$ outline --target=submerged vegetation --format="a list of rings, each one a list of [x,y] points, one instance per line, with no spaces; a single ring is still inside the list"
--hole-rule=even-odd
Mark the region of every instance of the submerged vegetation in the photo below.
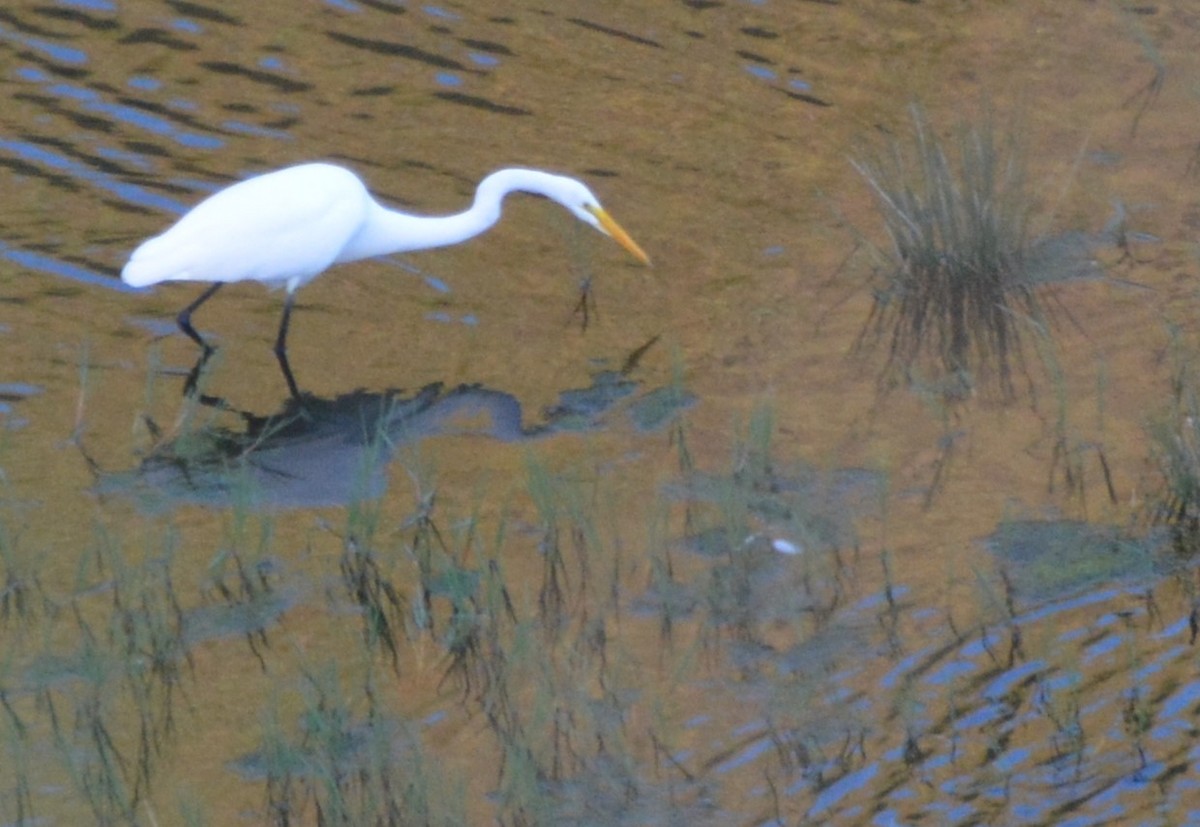
[[[1161,485],[1146,507],[1151,522],[1168,528],[1175,548],[1187,558],[1196,559],[1200,551],[1200,374],[1194,366],[1195,355],[1180,343],[1177,336],[1175,341],[1170,403],[1148,425],[1153,460],[1160,475]]]
[[[920,105],[909,107],[912,131],[909,141],[894,137],[884,149],[852,163],[874,192],[891,247],[883,251],[872,310],[860,336],[859,345],[882,340],[887,342],[888,356],[884,377],[940,385],[947,397],[960,396],[991,383],[1005,399],[1015,395],[1014,373],[1023,366],[1023,337],[1045,330],[1043,313],[1025,264],[1029,252],[1028,225],[1031,201],[1027,192],[1022,150],[1014,135],[1001,136],[990,117],[977,126],[962,125],[952,143],[941,140]]]
[[[254,511],[262,496],[236,496],[216,547],[190,546],[168,517],[97,527],[95,543],[80,552],[73,590],[49,589],[12,516],[0,515],[0,581],[8,584],[0,616],[9,644],[0,671],[0,820],[22,826],[63,812],[100,824],[207,823],[204,801],[163,791],[205,726],[207,696],[196,688],[235,661],[240,704],[261,725],[223,770],[260,791],[253,819],[275,825],[454,825],[488,820],[501,825],[727,823],[734,813],[784,824],[870,804],[909,817],[920,810],[872,783],[880,761],[889,765],[881,780],[917,767],[966,809],[986,800],[988,815],[1013,810],[988,799],[997,760],[1010,760],[1011,806],[1031,807],[1021,785],[1044,792],[1053,782],[1042,769],[1067,756],[1082,768],[1114,705],[1130,724],[1130,766],[1149,773],[1157,745],[1144,735],[1173,710],[1153,685],[1114,688],[1106,676],[1087,686],[1077,674],[1073,645],[1056,639],[1022,603],[1061,600],[1115,581],[1143,591],[1121,627],[1106,630],[1119,652],[1140,653],[1162,617],[1152,592],[1160,561],[1121,535],[1072,524],[1002,526],[991,542],[1004,573],[999,584],[980,576],[978,616],[965,620],[956,606],[945,618],[912,602],[902,553],[859,540],[861,524],[886,519],[887,479],[869,468],[823,469],[779,455],[772,410],[760,406],[735,433],[732,457],[718,469],[701,466],[683,407],[672,401],[666,481],[656,498],[632,497],[592,459],[554,463],[532,443],[513,447],[525,455],[521,483],[498,512],[482,490],[475,503],[443,502],[433,468],[411,447],[395,451],[401,497],[361,484],[336,521],[318,520],[303,549],[279,550],[275,516]],[[1093,791],[1065,786],[1053,805],[1085,807]],[[1037,711],[1027,732],[1013,733],[1008,703]],[[363,419],[365,445],[386,438],[389,418]],[[979,750],[955,733],[968,717],[985,731]],[[470,771],[444,757],[458,748],[477,753]],[[1008,691],[963,693],[964,684],[1007,682]]]
[[[327,565],[320,589],[275,556],[274,517],[253,515],[254,497],[238,498],[221,542],[201,568],[184,562],[178,530],[168,527],[140,557],[133,537],[98,527],[96,545],[82,554],[74,594],[44,593],[6,521],[0,521],[0,561],[11,586],[3,620],[9,633],[42,622],[44,635],[19,634],[0,671],[0,733],[11,760],[0,773],[0,818],[23,825],[60,806],[45,799],[46,784],[62,783],[97,824],[158,823],[156,784],[196,724],[190,697],[210,658],[201,648],[244,645],[270,692],[244,700],[261,703],[259,747],[230,761],[229,770],[265,788],[264,820],[274,824],[366,825],[459,824],[470,822],[467,791],[491,791],[494,816],[501,824],[703,822],[716,812],[715,790],[703,766],[679,751],[680,723],[672,697],[697,658],[719,662],[730,645],[744,674],[772,674],[772,653],[786,655],[799,692],[816,692],[799,661],[817,654],[832,665],[848,651],[829,622],[848,597],[843,554],[855,548],[853,516],[877,496],[870,475],[785,468],[770,455],[772,418],[765,408],[754,414],[727,473],[703,473],[692,466],[685,425],[678,423],[672,441],[685,476],[649,514],[648,547],[617,532],[612,493],[602,481],[527,455],[525,517],[489,523],[476,511],[451,521],[438,503],[436,481],[418,462],[410,467],[413,500],[399,520],[380,497],[350,502],[343,524],[313,539]],[[495,759],[495,776],[475,780],[431,768],[428,729],[457,714],[477,722]],[[277,625],[289,611],[318,611],[323,594],[332,632],[348,645],[311,662]],[[834,752],[842,725],[780,710],[771,732],[784,749]],[[432,670],[448,707],[424,722],[408,717],[391,684]],[[629,615],[653,614],[659,642],[649,648],[618,641]],[[540,562],[540,577],[516,583],[507,572],[513,559],[533,554]],[[203,807],[192,799],[178,804],[189,823],[204,823]],[[28,758],[51,743],[55,767]],[[682,518],[684,538],[672,538]]]

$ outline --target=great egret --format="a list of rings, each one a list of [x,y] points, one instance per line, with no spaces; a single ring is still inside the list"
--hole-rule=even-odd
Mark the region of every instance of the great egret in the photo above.
[[[471,208],[449,216],[417,216],[390,209],[375,201],[360,178],[348,169],[328,163],[307,163],[249,178],[209,196],[162,234],[149,239],[136,248],[122,271],[122,281],[132,286],[146,286],[166,281],[212,282],[211,286],[177,315],[178,327],[208,353],[213,349],[191,326],[191,315],[225,283],[252,280],[287,289],[275,352],[292,394],[299,395],[286,358],[286,338],[296,290],[333,265],[382,255],[454,245],[484,232],[499,221],[503,197],[515,190],[541,195],[559,203],[580,220],[612,238],[646,265],[650,258],[608,214],[585,184],[571,178],[531,169],[511,168],[493,172],[479,183]]]

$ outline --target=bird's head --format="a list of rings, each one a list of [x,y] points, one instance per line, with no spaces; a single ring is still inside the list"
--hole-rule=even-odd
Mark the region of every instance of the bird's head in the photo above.
[[[580,220],[612,238],[630,253],[644,264],[650,264],[650,258],[639,246],[604,209],[597,198],[586,185],[574,179],[563,176],[556,176],[555,187],[546,194],[562,205]]]

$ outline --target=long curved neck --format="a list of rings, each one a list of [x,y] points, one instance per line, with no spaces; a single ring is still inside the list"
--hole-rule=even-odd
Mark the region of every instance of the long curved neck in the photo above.
[[[483,179],[477,188],[472,206],[463,212],[445,216],[418,216],[391,209],[371,200],[368,207],[368,214],[360,230],[343,249],[336,261],[345,262],[382,255],[447,246],[465,241],[488,230],[500,219],[503,198],[511,192],[520,191],[548,195],[558,176],[534,170],[507,168],[492,173]]]

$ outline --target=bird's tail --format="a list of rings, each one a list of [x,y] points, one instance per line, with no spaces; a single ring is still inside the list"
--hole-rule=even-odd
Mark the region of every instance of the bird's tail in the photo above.
[[[169,255],[163,256],[155,243],[159,239],[155,237],[143,242],[133,253],[121,272],[122,281],[133,287],[143,287],[167,280],[179,278],[177,262]]]

